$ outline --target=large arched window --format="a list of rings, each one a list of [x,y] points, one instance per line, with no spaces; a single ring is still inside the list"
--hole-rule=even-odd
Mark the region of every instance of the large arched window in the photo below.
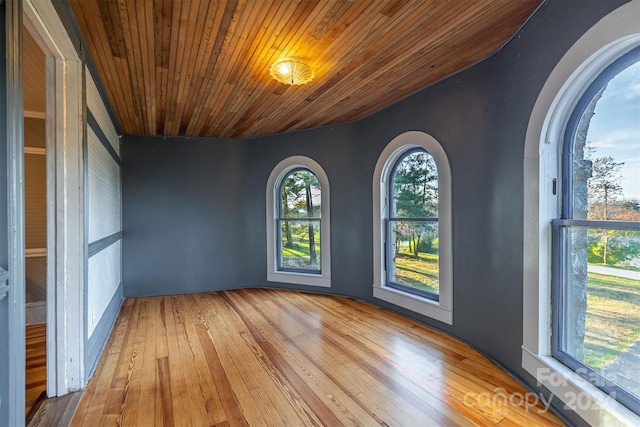
[[[640,50],[638,46],[605,68],[586,89],[570,116],[564,137],[562,163],[562,218],[553,221],[553,260],[556,267],[552,282],[553,302],[552,355],[603,391],[640,415],[640,361],[640,330]]]
[[[373,186],[374,190],[374,282],[373,291],[374,297],[449,324],[453,323],[451,204],[451,180],[449,162],[443,149],[434,138],[423,132],[412,131],[401,134],[389,143],[380,156],[374,174]]]
[[[267,204],[267,281],[329,287],[331,275],[330,248],[330,236],[329,183],[326,175],[318,163],[308,157],[294,156],[281,161],[274,169],[269,178],[266,191]]]
[[[302,272],[317,274],[321,274],[322,270],[321,253],[321,221],[322,189],[316,176],[313,172],[305,168],[297,168],[292,170],[281,180],[279,188],[279,201],[278,205],[279,213],[277,220],[276,229],[278,236],[278,271]]]
[[[406,151],[395,163],[390,174],[389,197],[386,235],[387,247],[387,286],[435,300],[439,300],[438,211],[438,173],[434,158],[424,148],[414,148]]]
[[[633,355],[638,342],[637,303],[631,302],[637,293],[627,277],[633,268],[635,255],[628,253],[638,241],[638,222],[622,212],[634,206],[637,192],[639,164],[633,165],[639,155],[632,155],[628,142],[621,143],[620,137],[633,137],[638,145],[638,131],[625,131],[619,122],[630,111],[612,106],[615,91],[628,101],[638,102],[638,81],[621,90],[618,80],[634,61],[629,54],[640,45],[640,1],[635,0],[620,7],[595,24],[566,53],[553,70],[541,91],[531,114],[526,136],[524,164],[523,344],[522,349],[522,367],[557,398],[591,425],[638,425],[640,421],[628,373],[639,371],[634,368],[625,374],[621,368],[625,356]],[[636,78],[639,71],[631,69]]]

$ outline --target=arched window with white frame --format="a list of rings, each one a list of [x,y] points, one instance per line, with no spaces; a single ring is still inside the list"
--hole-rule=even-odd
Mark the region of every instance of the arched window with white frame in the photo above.
[[[274,169],[269,178],[266,191],[267,204],[267,255],[268,261],[267,280],[277,282],[326,287],[330,287],[330,233],[329,184],[326,174],[317,162],[305,156],[293,156],[282,161]]]
[[[300,167],[289,171],[280,182],[278,193],[278,214],[276,219],[277,251],[278,258],[277,267],[279,271],[283,271],[316,274],[321,274],[322,270],[321,249],[321,227],[322,189],[315,174],[307,168]]]
[[[385,231],[386,249],[386,280],[387,286],[437,301],[439,300],[439,258],[438,249],[439,245],[438,226],[438,171],[433,157],[421,147],[407,149],[395,162],[389,176],[387,226]]]
[[[411,131],[401,134],[388,144],[380,156],[374,174],[374,280],[373,293],[375,297],[449,324],[453,323],[451,192],[451,179],[449,163],[443,148],[434,138],[423,132]]]
[[[640,416],[640,364],[632,362],[640,359],[640,172],[640,46],[618,58],[597,74],[580,98],[569,116],[562,146],[562,178],[561,217],[552,221],[552,263],[552,356]]]
[[[637,369],[626,369],[625,357],[638,357],[636,349],[640,342],[640,322],[637,313],[638,302],[635,298],[634,266],[640,241],[640,223],[636,216],[639,185],[637,160],[640,148],[639,127],[640,107],[638,93],[640,34],[640,1],[635,0],[620,7],[595,24],[567,52],[551,73],[539,95],[531,115],[526,136],[524,166],[524,188],[523,329],[522,366],[557,398],[591,425],[638,425],[640,421],[638,404]]]

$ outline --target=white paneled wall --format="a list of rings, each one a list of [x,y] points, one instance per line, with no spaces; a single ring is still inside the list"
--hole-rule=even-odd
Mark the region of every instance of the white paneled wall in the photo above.
[[[88,172],[87,177],[88,199],[87,222],[89,246],[121,231],[121,167],[104,145],[107,142],[119,156],[119,139],[117,133],[95,83],[88,69],[86,73],[87,107],[97,123],[100,129],[95,131],[90,124],[87,130],[87,138]],[[87,317],[87,332],[90,339],[121,283],[121,242],[117,241],[108,246],[96,245],[102,249],[88,259]],[[108,140],[102,141],[99,136],[100,132]]]
[[[109,236],[121,230],[121,190],[120,167],[114,160],[100,141],[94,131],[89,127],[88,132],[88,162],[89,214],[89,232],[88,239],[90,243]]]
[[[88,268],[88,278],[89,282],[88,295],[89,306],[87,315],[88,323],[87,327],[88,337],[90,337],[94,331],[97,324],[112,298],[119,285],[121,276],[121,242],[118,241],[95,255],[89,259]]]
[[[117,133],[95,83],[88,69],[86,71],[87,80],[86,85],[87,106],[91,111],[103,132],[113,147],[116,153],[120,154],[119,145],[119,139]]]

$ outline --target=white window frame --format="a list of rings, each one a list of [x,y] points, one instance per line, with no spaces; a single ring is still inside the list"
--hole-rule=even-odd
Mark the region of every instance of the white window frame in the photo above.
[[[267,239],[267,281],[275,282],[323,287],[331,287],[331,247],[330,224],[330,190],[329,181],[323,168],[313,159],[303,156],[292,156],[283,160],[274,168],[269,177],[266,188],[266,217]],[[321,245],[321,274],[285,271],[278,271],[278,245],[276,230],[279,213],[278,201],[281,182],[291,171],[298,168],[306,168],[315,174],[321,187],[321,223],[320,227]]]
[[[449,162],[444,150],[437,140],[427,133],[416,131],[408,131],[394,138],[383,151],[377,162],[373,179],[373,256],[374,274],[373,293],[374,297],[450,325],[453,325],[453,275],[451,195],[451,175]],[[439,236],[439,301],[434,300],[390,287],[386,286],[386,278],[384,245],[386,236],[385,221],[388,215],[388,195],[392,169],[397,160],[407,151],[414,148],[423,148],[434,158],[438,173],[438,188],[439,212],[438,216]]]
[[[567,406],[591,425],[640,425],[640,417],[614,400],[551,356],[551,220],[560,216],[561,155],[565,129],[570,115],[586,88],[613,61],[640,44],[640,0],[635,0],[620,7],[603,18],[590,29],[570,48],[551,73],[539,95],[531,115],[526,134],[524,166],[524,239],[523,270],[523,328],[522,367]],[[555,196],[552,190],[554,178],[558,186]]]

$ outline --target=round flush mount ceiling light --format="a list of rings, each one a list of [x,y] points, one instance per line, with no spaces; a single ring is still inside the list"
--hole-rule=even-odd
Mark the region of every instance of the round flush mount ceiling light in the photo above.
[[[310,82],[313,78],[313,72],[310,66],[302,60],[295,58],[286,58],[278,61],[273,64],[270,69],[270,74],[275,80],[288,85],[302,85]]]

